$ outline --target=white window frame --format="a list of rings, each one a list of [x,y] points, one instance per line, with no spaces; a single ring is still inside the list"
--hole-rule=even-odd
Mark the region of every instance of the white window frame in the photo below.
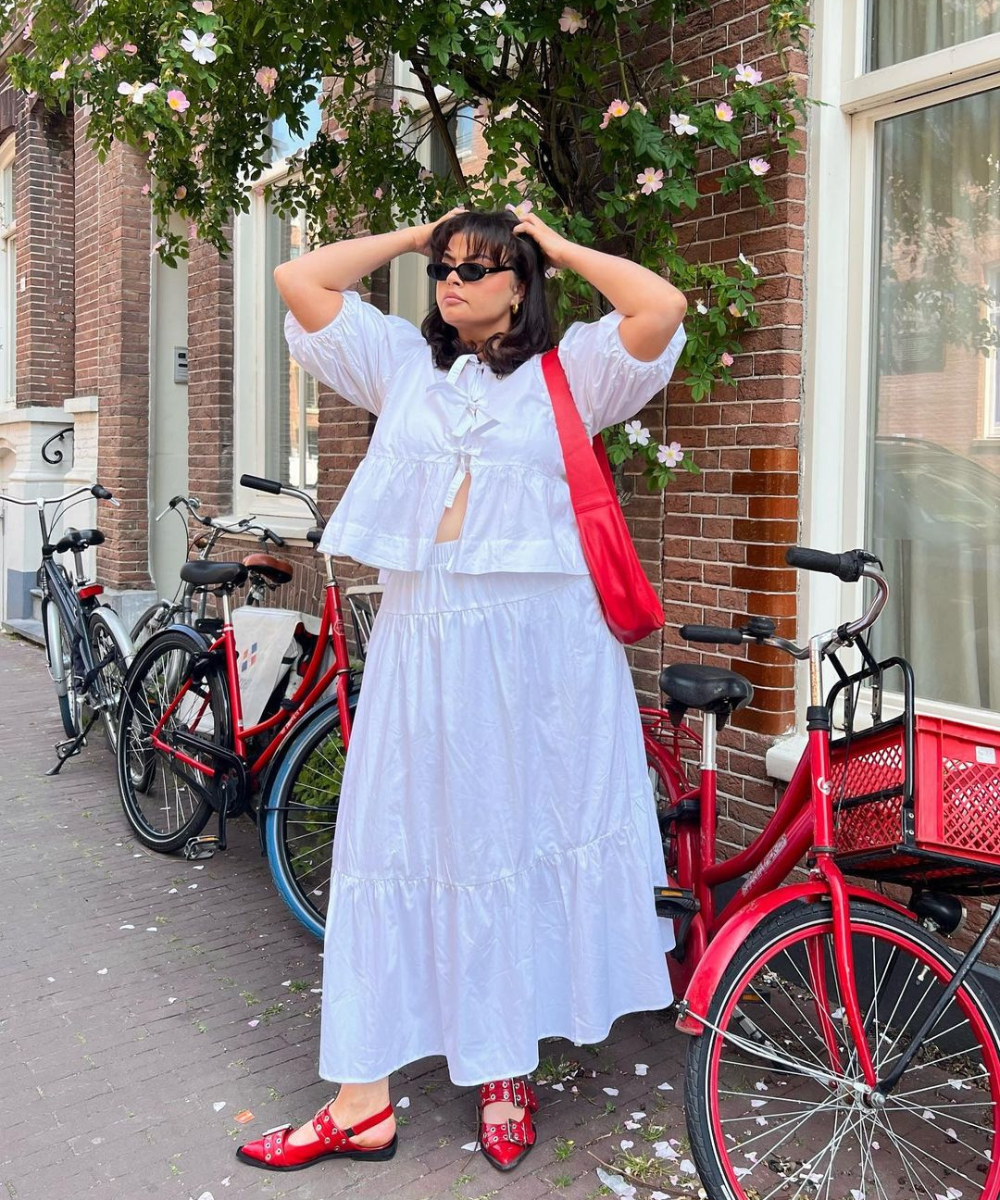
[[[825,103],[810,110],[808,165],[810,184],[807,220],[805,363],[802,418],[801,543],[832,551],[864,545],[871,349],[876,224],[875,138],[877,121],[1000,86],[1000,34],[994,34],[865,74],[865,0],[816,0],[809,95]],[[798,639],[839,625],[861,613],[861,590],[822,573],[799,572]],[[804,670],[797,678],[797,734],[768,753],[768,770],[778,778],[788,778],[804,736],[808,688]],[[1000,730],[1000,713],[920,698],[916,707],[921,712]],[[900,711],[900,697],[884,696],[884,711]]]
[[[10,199],[11,211],[0,214],[0,306],[0,408],[13,408],[16,403],[16,322],[17,296],[16,222],[13,211],[14,189],[15,135],[11,134],[0,146],[0,182],[6,172],[10,171]]]
[[[261,335],[266,317],[266,288],[275,286],[272,279],[263,277],[267,261],[266,232],[267,211],[266,200],[255,190],[283,179],[290,174],[288,161],[279,159],[253,183],[249,212],[235,214],[233,235],[234,291],[234,450],[233,514],[241,517],[255,513],[282,537],[303,538],[314,522],[302,502],[294,497],[257,492],[240,486],[239,479],[244,472],[265,476],[266,384],[265,355],[266,339]],[[314,497],[316,489],[308,489]]]

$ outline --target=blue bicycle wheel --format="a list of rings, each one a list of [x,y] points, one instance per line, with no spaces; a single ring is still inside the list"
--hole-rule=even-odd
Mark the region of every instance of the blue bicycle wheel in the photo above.
[[[346,751],[342,735],[339,709],[335,705],[319,713],[299,730],[267,789],[263,807],[266,851],[276,888],[293,914],[315,937],[322,938],[325,927],[332,854]],[[348,699],[352,713],[358,699],[355,694]]]

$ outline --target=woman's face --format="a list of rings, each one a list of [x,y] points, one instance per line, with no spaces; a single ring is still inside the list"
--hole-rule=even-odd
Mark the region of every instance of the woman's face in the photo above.
[[[436,284],[436,301],[443,320],[456,328],[463,342],[480,345],[493,334],[507,332],[510,328],[512,303],[523,300],[524,288],[512,269],[490,274],[475,282],[463,282],[456,273],[450,274],[447,279]],[[486,258],[471,256],[465,235],[460,233],[452,236],[442,257],[443,263],[457,265],[463,262],[476,262],[486,267],[499,266]]]

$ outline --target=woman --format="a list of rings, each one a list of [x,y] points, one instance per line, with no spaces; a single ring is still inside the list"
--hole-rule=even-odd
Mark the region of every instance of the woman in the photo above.
[[[581,550],[540,356],[553,345],[544,286],[546,266],[577,271],[615,308],[599,322],[571,326],[558,348],[579,410],[590,434],[636,414],[668,381],[684,343],[682,292],[638,264],[568,242],[537,217],[455,210],[433,224],[321,247],[275,270],[275,281],[289,309],[285,331],[293,358],[345,398],[380,416],[369,448],[323,536],[319,549],[379,567],[384,593],[372,636],[343,780],[325,938],[320,1075],[341,1084],[337,1097],[308,1124],[274,1131],[237,1152],[241,1160],[268,1169],[298,1169],[327,1157],[386,1159],[397,1149],[387,1076],[410,1061],[443,1053],[454,1084],[479,1087],[479,1138],[484,1155],[500,1170],[512,1169],[536,1141],[534,1090],[521,1078],[537,1066],[539,1038],[559,1035],[583,1044],[601,1041],[621,1013],[664,1007],[672,998],[651,886],[665,876],[634,691],[623,649],[608,630]],[[348,288],[407,250],[429,255],[437,302],[419,330],[403,319],[383,315]]]

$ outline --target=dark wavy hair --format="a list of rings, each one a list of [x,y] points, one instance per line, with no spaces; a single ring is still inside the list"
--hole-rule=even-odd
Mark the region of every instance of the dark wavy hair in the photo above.
[[[494,266],[511,265],[517,278],[524,286],[524,295],[517,314],[512,314],[510,331],[490,336],[482,348],[481,357],[498,376],[508,375],[535,355],[549,350],[554,344],[551,316],[545,288],[546,259],[536,241],[528,235],[513,235],[519,219],[510,211],[481,212],[467,211],[456,215],[438,225],[432,233],[429,246],[430,260],[440,262],[452,238],[460,233],[466,237],[470,258],[479,257]],[[435,303],[421,324],[421,332],[431,348],[434,366],[447,370],[461,354],[473,352],[475,347],[462,343],[455,327],[446,323]]]

